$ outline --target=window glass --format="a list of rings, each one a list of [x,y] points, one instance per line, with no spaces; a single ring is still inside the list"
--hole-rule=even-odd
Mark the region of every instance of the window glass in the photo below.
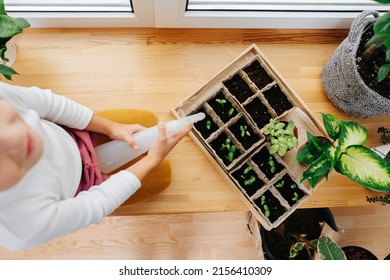
[[[131,0],[54,0],[4,0],[7,11],[18,12],[133,12]]]
[[[216,0],[212,1],[206,0],[187,0],[187,11],[318,11],[322,12],[327,11],[360,11],[368,9],[373,9],[387,11],[388,7],[379,4],[372,0],[342,0],[344,1],[336,0],[300,0],[302,1],[294,0],[265,0],[261,1],[253,0],[240,1],[228,0]]]

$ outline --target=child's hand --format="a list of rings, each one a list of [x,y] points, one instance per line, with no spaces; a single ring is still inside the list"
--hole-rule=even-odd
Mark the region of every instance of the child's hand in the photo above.
[[[138,149],[138,146],[133,137],[133,133],[140,131],[145,129],[145,127],[138,124],[126,124],[114,123],[110,126],[110,130],[109,130],[107,135],[113,140],[123,140],[127,142],[134,150]]]
[[[166,126],[164,122],[160,121],[159,120],[158,127],[158,139],[156,144],[150,149],[148,153],[148,157],[150,157],[157,161],[157,162],[161,162],[168,154],[174,147],[184,136],[188,134],[191,129],[193,125],[191,124],[184,128],[183,130],[169,138],[166,137]]]

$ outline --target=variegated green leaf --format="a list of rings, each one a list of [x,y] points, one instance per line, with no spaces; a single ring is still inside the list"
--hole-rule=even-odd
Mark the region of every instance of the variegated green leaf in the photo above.
[[[341,155],[335,166],[336,170],[350,178],[352,180],[368,188],[378,191],[390,191],[390,166],[379,156],[371,150],[363,146],[350,146]]]
[[[314,180],[318,182],[318,177],[323,177],[323,176],[327,177],[330,171],[331,167],[331,163],[329,159],[326,155],[322,155],[312,163],[303,173],[302,180],[300,181],[304,181],[306,179],[317,178]],[[313,185],[309,179],[309,182],[313,188],[314,188],[316,184]]]
[[[340,126],[341,128],[340,121],[334,115],[325,113],[321,113],[323,120],[324,125],[327,133],[330,138],[334,140],[338,139],[340,131]]]
[[[343,251],[338,244],[333,241],[332,239],[327,236],[321,236],[318,240],[317,246],[317,250],[320,255],[321,260],[346,260],[346,257]]]
[[[341,122],[341,127],[339,139],[339,144],[338,148],[340,152],[340,153],[344,152],[347,147],[354,145],[362,145],[367,141],[368,135],[366,128],[357,123],[353,121],[348,122],[342,121]]]
[[[297,256],[301,250],[305,247],[305,244],[302,242],[297,242],[293,244],[292,244],[290,248],[290,253],[289,258],[293,258]]]

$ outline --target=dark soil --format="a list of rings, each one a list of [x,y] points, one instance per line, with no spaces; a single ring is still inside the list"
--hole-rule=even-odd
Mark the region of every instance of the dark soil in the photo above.
[[[357,69],[361,77],[367,86],[379,94],[386,98],[390,99],[390,76],[381,82],[377,82],[377,74],[381,65],[385,64],[386,54],[386,47],[382,46],[379,48],[374,50],[372,54],[369,58],[363,58],[361,54],[365,51],[364,44],[372,37],[373,33],[372,26],[363,33],[359,47],[357,51],[356,57]]]
[[[222,91],[221,91],[217,93],[217,94],[214,98],[208,101],[209,105],[212,107],[215,112],[221,119],[224,123],[228,122],[228,121],[236,115],[237,115],[237,111],[232,105],[226,98]],[[222,104],[218,103],[217,99],[218,100],[225,100],[226,102]]]
[[[286,111],[292,108],[293,106],[290,102],[287,97],[282,91],[278,84],[276,84],[263,93],[264,97],[265,97],[272,108],[274,109],[278,116],[279,116]]]
[[[254,62],[247,67],[243,69],[246,73],[250,79],[257,87],[260,90],[270,83],[274,80],[270,77],[266,71],[261,65],[259,61],[255,60]]]
[[[252,160],[260,169],[264,174],[267,178],[269,180],[270,180],[277,174],[282,171],[284,167],[271,155],[269,153],[267,148],[263,147],[260,151],[253,155]]]
[[[291,245],[298,241],[293,237],[304,233],[306,240],[311,240],[316,239],[320,236],[321,230],[320,222],[325,221],[336,230],[333,219],[333,217],[329,217],[329,212],[324,208],[315,208],[311,209],[298,209],[294,212],[279,226],[271,231],[267,231],[262,228],[261,233],[263,241],[263,248],[267,258],[279,260],[289,260],[289,252]],[[298,256],[294,259],[309,259],[309,255],[307,254],[306,250],[302,250]]]
[[[228,88],[228,89],[231,94],[235,96],[240,103],[242,103],[254,94],[254,93],[249,86],[241,77],[239,74],[235,74],[232,78],[222,83]]]
[[[251,127],[247,122],[244,117],[241,117],[236,123],[229,127],[230,131],[234,134],[236,138],[243,146],[246,150],[247,150],[260,140],[260,137],[255,133]],[[246,129],[244,130],[246,131],[242,131],[242,128]]]
[[[264,215],[266,215],[265,213],[266,211],[264,205],[268,206],[269,212],[269,216],[267,217],[271,223],[275,222],[276,220],[286,212],[286,209],[282,206],[277,198],[268,190],[264,193],[264,194],[255,200],[254,201],[254,202],[261,210]],[[265,197],[264,202],[262,199],[263,195]]]
[[[206,117],[202,120],[195,123],[194,126],[201,134],[204,139],[207,139],[211,134],[217,130],[218,130],[218,126],[212,119],[205,111],[203,108],[197,111],[200,112],[201,112],[205,113]]]
[[[238,182],[241,188],[244,189],[245,193],[250,197],[253,195],[260,189],[264,186],[264,182],[260,179],[259,179],[257,175],[253,169],[251,169],[245,173],[245,171],[249,166],[248,164],[244,164],[241,168],[232,173],[232,175]]]
[[[269,123],[269,121],[272,117],[272,116],[268,111],[267,107],[263,104],[259,98],[254,98],[250,103],[245,106],[245,109],[250,116],[251,116],[253,120],[256,124],[259,129],[263,128],[265,125]]]
[[[305,193],[300,189],[299,188],[297,183],[293,181],[291,177],[287,174],[285,174],[282,179],[278,180],[274,185],[275,187],[283,197],[289,204],[291,206],[292,206],[297,203],[300,199],[304,197]]]
[[[347,246],[342,248],[347,258],[347,260],[378,260],[378,258],[371,252],[364,248],[357,246]]]
[[[226,166],[230,165],[233,160],[239,157],[240,155],[240,153],[238,149],[234,152],[234,156],[232,161],[231,162],[228,157],[229,151],[227,148],[223,148],[223,144],[224,145],[226,140],[228,137],[225,133],[221,133],[216,139],[212,141],[210,145],[214,150],[219,158],[222,160],[225,165]],[[230,141],[230,144],[234,146],[233,141]]]

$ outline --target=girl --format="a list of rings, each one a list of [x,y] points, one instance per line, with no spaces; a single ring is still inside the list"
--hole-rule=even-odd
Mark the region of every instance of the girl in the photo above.
[[[95,114],[89,109],[62,96],[35,87],[27,88],[0,83],[0,246],[13,250],[29,248],[78,230],[90,224],[96,224],[122,204],[140,188],[142,180],[159,166],[169,152],[191,129],[191,124],[178,134],[166,139],[164,122],[158,122],[159,134],[157,143],[145,156],[131,166],[108,177],[100,172],[93,149],[93,142],[96,146],[96,135],[105,134],[111,139],[123,139],[136,150],[137,146],[131,134],[145,128],[139,124],[121,124]],[[89,131],[95,133],[90,137]]]

